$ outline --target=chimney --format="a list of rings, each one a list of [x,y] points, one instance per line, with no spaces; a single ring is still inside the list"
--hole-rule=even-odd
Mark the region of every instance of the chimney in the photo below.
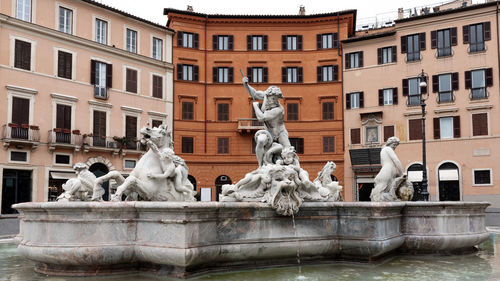
[[[403,19],[404,17],[404,12],[403,8],[398,8],[398,19]]]
[[[299,10],[299,15],[305,16],[304,15],[306,14],[305,7],[304,5],[300,5]]]
[[[193,6],[189,5],[187,5],[187,11],[191,12],[195,11],[193,9]]]

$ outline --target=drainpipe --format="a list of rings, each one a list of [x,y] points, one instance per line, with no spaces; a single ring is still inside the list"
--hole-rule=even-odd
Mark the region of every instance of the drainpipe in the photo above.
[[[208,15],[205,15],[204,38],[204,81],[204,132],[204,149],[205,155],[207,152],[207,29]]]
[[[175,128],[175,114],[174,116],[175,108],[175,84],[177,83],[173,83],[172,88],[172,110],[171,114],[172,122],[172,126],[171,130],[172,134],[172,140],[175,139],[175,134],[174,136]],[[171,62],[174,66],[173,68],[172,79],[173,77],[172,82],[176,81],[175,80],[176,70],[174,63],[174,58],[173,53],[174,55],[173,47],[174,43],[174,39],[173,39],[176,32],[171,36],[171,43],[172,45],[170,49],[171,55]],[[167,97],[167,105],[168,103],[168,95]],[[167,84],[166,82],[165,85]],[[152,128],[152,123],[151,126]]]
[[[496,28],[497,46],[497,58],[498,68],[497,73],[498,71],[499,81],[500,79],[500,47],[499,28],[499,3],[497,0],[496,11]]]

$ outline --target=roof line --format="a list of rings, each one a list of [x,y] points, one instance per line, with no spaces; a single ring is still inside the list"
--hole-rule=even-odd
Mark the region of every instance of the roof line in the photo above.
[[[345,39],[340,42],[344,43],[349,43],[367,40],[385,37],[391,36],[397,33],[396,32],[395,30],[391,30],[390,31],[380,32],[378,33],[374,33],[362,36],[353,37]]]

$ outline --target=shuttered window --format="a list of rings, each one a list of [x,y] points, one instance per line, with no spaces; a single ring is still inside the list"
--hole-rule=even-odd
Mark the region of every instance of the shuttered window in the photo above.
[[[290,121],[295,121],[299,120],[299,104],[297,103],[288,103],[287,106],[287,120]]]
[[[31,43],[16,39],[15,44],[14,67],[26,70],[31,70]]]
[[[317,81],[320,82],[338,81],[338,65],[329,65],[327,66],[318,66],[317,69]]]
[[[192,33],[188,32],[178,31],[177,34],[177,46],[182,47],[199,49],[199,34],[197,33]]]
[[[220,121],[229,121],[229,104],[227,103],[218,103],[217,106],[217,120]]]
[[[98,98],[107,98],[107,88],[112,88],[112,64],[107,64],[99,61],[91,60],[91,70],[90,77],[91,82],[94,86],[94,96]]]
[[[57,104],[56,109],[56,128],[66,129],[67,131],[71,130],[71,116],[72,110],[71,106],[59,104]]]
[[[481,136],[488,135],[488,122],[487,113],[480,113],[476,114],[472,114],[472,118],[473,136]]]
[[[294,147],[297,154],[304,154],[304,139],[302,138],[289,138],[290,144]]]
[[[152,87],[153,93],[152,91],[152,96],[156,98],[163,98],[163,78],[162,76],[154,75],[152,77],[153,81],[152,82]]]
[[[194,103],[192,102],[182,102],[182,120],[193,120],[194,118]]]
[[[360,128],[354,128],[350,130],[351,144],[360,144],[361,142],[361,138],[360,134],[361,130]]]
[[[302,50],[302,35],[282,35],[282,50]]]
[[[126,147],[128,149],[137,149],[136,139],[137,137],[137,117],[133,116],[126,116],[126,119],[125,136],[127,140]]]
[[[72,54],[67,52],[62,51],[58,51],[58,77],[69,79],[72,79]]]
[[[94,110],[93,115],[93,145],[95,146],[99,146],[103,147],[106,146],[106,112]]]
[[[213,50],[233,50],[233,35],[213,35]]]
[[[247,67],[247,75],[250,82],[255,83],[267,83],[268,81],[268,68],[266,67]]]
[[[323,102],[322,105],[322,120],[334,120],[334,102]]]
[[[234,72],[233,67],[213,67],[213,82],[216,83],[232,83],[233,81],[233,74]]]
[[[328,153],[335,152],[335,137],[331,136],[327,136],[329,137],[323,137],[323,151],[324,153]]]
[[[182,137],[182,153],[193,153],[194,144],[194,140],[193,137]]]
[[[394,126],[392,125],[387,125],[389,126],[385,126],[383,127],[384,133],[384,142],[386,142],[390,137],[394,136]]]
[[[161,120],[152,120],[152,127],[158,127],[163,124],[163,121]]]
[[[196,65],[181,64],[177,64],[177,79],[179,80],[192,81],[198,81],[199,77],[199,67]]]
[[[217,141],[217,153],[220,154],[228,154],[229,152],[229,138],[218,138]]]
[[[30,100],[25,98],[13,97],[12,100],[12,123],[20,125],[23,124],[29,124],[29,118]]]
[[[137,93],[137,70],[127,68],[126,71],[126,91],[128,92]]]
[[[482,22],[484,23],[479,23],[463,26],[463,44],[469,44],[469,52],[480,52],[486,49],[485,45],[485,41],[491,40],[491,26],[490,22]]]
[[[301,67],[282,67],[282,82],[285,83],[302,83],[303,81],[303,68]]]
[[[406,60],[409,61],[417,61],[421,59],[420,52],[426,49],[426,45],[425,32],[421,33],[404,36],[401,37],[401,53],[405,53],[406,55]]]
[[[397,55],[396,46],[389,46],[391,47],[378,48],[377,51],[377,58],[378,64],[383,64],[392,63],[397,61]]]
[[[461,134],[460,120],[460,116],[454,116],[452,117],[442,117],[433,119],[434,135],[434,139],[443,139],[456,138],[460,138]]]
[[[324,34],[317,34],[317,49],[325,49],[338,48],[338,33],[328,33]]]
[[[412,119],[408,121],[409,125],[409,140],[418,140],[422,139],[422,120],[420,119]]]
[[[363,67],[363,53],[364,52],[361,51],[357,52],[349,53],[345,54],[345,68],[348,69],[354,68]]]
[[[268,49],[268,36],[266,35],[247,35],[247,50],[259,51]]]

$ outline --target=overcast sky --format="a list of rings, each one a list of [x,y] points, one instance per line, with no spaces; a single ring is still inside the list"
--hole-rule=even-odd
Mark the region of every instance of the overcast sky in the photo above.
[[[306,10],[306,14],[312,14],[333,12],[350,9],[357,9],[357,14],[358,24],[368,22],[375,21],[375,16],[380,21],[384,21],[389,18],[394,19],[397,14],[397,9],[400,7],[406,9],[425,6],[434,6],[444,2],[451,2],[447,0],[341,0],[254,0],[250,1],[234,0],[96,0],[96,1],[119,9],[140,17],[162,25],[166,24],[167,17],[163,15],[163,8],[173,8],[183,10],[189,5],[193,6],[195,12],[210,14],[242,14],[246,15],[251,14],[297,14],[299,10],[299,5],[304,5]],[[473,3],[484,2],[484,0],[473,0]]]

